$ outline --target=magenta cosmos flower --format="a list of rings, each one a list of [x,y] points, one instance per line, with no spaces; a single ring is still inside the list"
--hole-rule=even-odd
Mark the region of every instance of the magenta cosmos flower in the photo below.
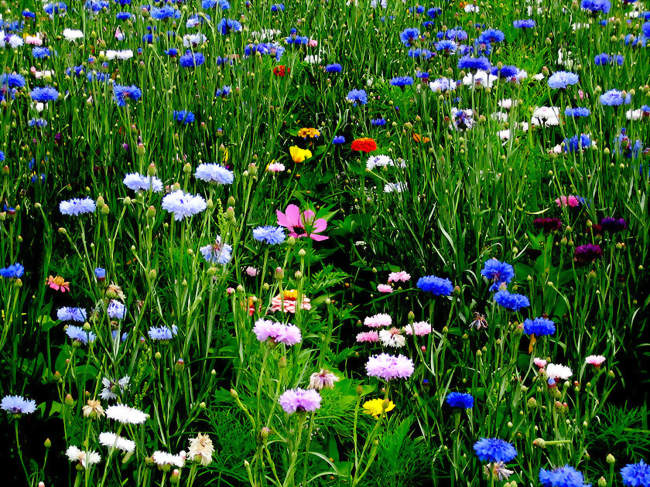
[[[324,218],[315,219],[315,213],[311,210],[305,210],[303,213],[294,203],[287,206],[284,214],[280,210],[276,210],[278,225],[285,227],[289,230],[291,236],[295,238],[308,237],[315,241],[322,241],[330,238],[319,234],[327,228],[327,222]],[[297,230],[302,230],[302,233],[297,233]]]

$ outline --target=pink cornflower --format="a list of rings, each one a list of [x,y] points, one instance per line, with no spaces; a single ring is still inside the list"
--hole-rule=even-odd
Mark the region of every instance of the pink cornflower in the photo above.
[[[254,267],[249,266],[247,267],[246,267],[245,271],[248,276],[253,277],[257,276],[258,272],[256,268]]]
[[[411,325],[406,325],[405,329],[406,335],[413,335],[414,332],[416,336],[423,336],[427,335],[431,333],[432,329],[431,325],[425,321],[416,322]]]
[[[388,283],[395,282],[406,282],[411,279],[411,275],[404,271],[399,271],[397,272],[391,272],[388,277]]]
[[[356,337],[356,341],[359,343],[373,343],[378,342],[379,338],[379,335],[377,331],[367,331],[369,332],[364,332],[358,333]]]
[[[543,359],[539,358],[535,358],[533,362],[540,370],[545,368],[544,367],[547,365],[547,361]]]
[[[371,328],[375,328],[386,327],[391,326],[392,322],[391,317],[387,314],[377,314],[372,316],[364,318],[364,325]]]
[[[580,206],[580,201],[577,197],[572,195],[568,196],[562,195],[554,201],[560,207],[570,207],[575,208]]]
[[[386,284],[379,284],[377,287],[377,291],[383,293],[391,293],[393,292],[393,288],[390,285]]]
[[[226,290],[226,291],[228,295],[232,295],[235,291],[235,288],[229,287]]]
[[[591,355],[585,358],[586,365],[587,364],[592,365],[597,369],[599,369],[602,364],[606,361],[606,357],[599,355]]]
[[[274,163],[270,163],[267,167],[267,171],[275,173],[279,173],[285,171],[285,167],[284,164],[275,162]]]
[[[314,411],[320,408],[321,398],[320,394],[315,389],[303,389],[297,388],[285,391],[279,398],[279,402],[285,412],[289,414],[295,413],[297,411]]]
[[[270,320],[258,319],[254,326],[253,331],[260,342],[270,340],[276,343],[282,343],[288,346],[291,346],[301,342],[301,334],[300,330],[297,326],[290,324],[285,324],[274,322]]]
[[[397,378],[408,378],[414,373],[414,365],[411,359],[402,355],[394,356],[384,353],[369,357],[366,367],[367,375],[373,377],[377,377],[385,380],[389,380]]]
[[[326,369],[321,369],[320,371],[315,373],[311,374],[309,388],[321,391],[324,388],[333,388],[335,382],[339,381],[339,377],[334,374]]]
[[[317,47],[318,45],[318,41],[314,39],[310,39],[308,42],[308,46],[311,47]]]
[[[308,237],[315,241],[322,241],[330,238],[319,234],[327,228],[327,221],[322,218],[316,219],[313,211],[308,209],[303,212],[294,204],[289,204],[284,213],[276,210],[278,225],[285,227],[289,230],[290,236],[297,238]],[[298,234],[295,229],[301,229],[303,233]]]

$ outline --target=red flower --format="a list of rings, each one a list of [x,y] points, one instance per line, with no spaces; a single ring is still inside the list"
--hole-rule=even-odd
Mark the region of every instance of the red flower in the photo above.
[[[368,153],[377,150],[377,145],[374,139],[370,138],[360,138],[354,140],[351,145],[351,150],[356,151]]]
[[[291,68],[285,67],[285,65],[279,65],[275,67],[274,66],[273,71],[274,75],[281,77],[283,77],[291,71]]]

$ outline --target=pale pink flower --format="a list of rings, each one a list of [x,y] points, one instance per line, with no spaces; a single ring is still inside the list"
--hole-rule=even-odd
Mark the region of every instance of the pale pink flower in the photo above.
[[[26,35],[24,39],[26,44],[37,46],[42,46],[43,42],[42,38],[38,36],[34,36]]]
[[[597,369],[599,369],[602,364],[606,361],[605,357],[601,355],[591,355],[585,358],[586,365],[587,364],[592,365]]]
[[[392,322],[390,315],[381,313],[371,316],[364,318],[364,325],[371,328],[375,328],[386,327],[391,326]]]
[[[333,388],[335,382],[339,381],[339,377],[334,374],[326,369],[321,369],[320,371],[315,373],[311,374],[309,388],[319,390],[319,391],[325,388]]]
[[[276,163],[271,163],[267,166],[267,170],[270,172],[277,173],[285,171],[285,167],[284,164],[275,162]]]
[[[543,369],[547,364],[547,361],[543,359],[539,358],[535,358],[533,362],[539,369]]]
[[[431,333],[432,329],[431,325],[425,321],[416,322],[411,325],[406,325],[405,329],[406,335],[413,335],[414,332],[416,336],[423,336],[427,335]]]
[[[377,331],[367,331],[369,332],[364,332],[358,333],[356,337],[356,341],[359,343],[374,343],[379,341],[379,335]]]
[[[257,276],[258,272],[258,270],[254,267],[248,266],[245,270],[246,274],[251,277],[253,277]]]
[[[394,356],[383,353],[382,354],[371,356],[366,365],[366,369],[368,376],[381,378],[385,380],[389,380],[397,378],[408,378],[414,373],[414,365],[411,359],[403,355]]]
[[[311,47],[317,47],[318,45],[318,41],[314,39],[310,39],[308,42],[308,46]]]
[[[278,225],[282,226],[288,229],[292,237],[297,238],[308,237],[315,241],[322,241],[330,238],[319,234],[327,228],[327,221],[322,218],[316,219],[313,211],[308,209],[303,212],[295,204],[289,204],[285,210],[285,214],[276,209]],[[302,230],[304,233],[297,233],[296,229]]]
[[[377,291],[383,293],[391,293],[393,292],[393,288],[389,285],[385,284],[379,284],[377,287]]]
[[[395,282],[406,282],[411,279],[411,275],[404,271],[399,271],[397,272],[391,272],[388,277],[388,283]]]

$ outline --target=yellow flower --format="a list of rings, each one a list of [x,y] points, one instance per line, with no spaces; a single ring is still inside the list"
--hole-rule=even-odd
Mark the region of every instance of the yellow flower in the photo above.
[[[314,128],[301,128],[298,132],[298,136],[302,138],[316,138],[320,136],[320,131]]]
[[[289,290],[284,290],[284,296],[283,294],[284,299],[296,300],[297,298],[297,290],[293,289]]]
[[[377,418],[384,413],[390,411],[394,409],[395,405],[392,401],[388,400],[380,399],[373,399],[365,402],[362,406],[366,414],[370,414],[374,417]]]
[[[310,150],[301,149],[300,147],[296,146],[290,146],[290,153],[292,160],[296,163],[300,163],[312,157],[312,154]]]

